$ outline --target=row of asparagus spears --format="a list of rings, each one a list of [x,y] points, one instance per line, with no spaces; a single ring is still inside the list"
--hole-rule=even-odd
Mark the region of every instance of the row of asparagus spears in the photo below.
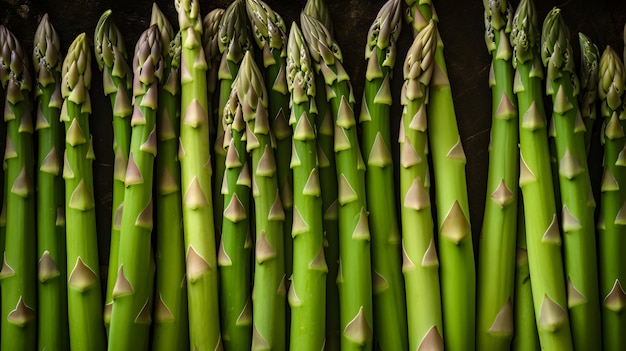
[[[486,44],[493,57],[489,83],[494,97],[487,199],[475,270],[463,150],[435,12],[430,0],[388,0],[375,18],[367,36],[365,86],[359,114],[355,114],[355,97],[325,2],[308,0],[298,23],[288,24],[261,0],[236,0],[226,9],[215,9],[203,17],[197,0],[176,0],[178,33],[155,5],[150,26],[139,38],[129,66],[125,43],[108,10],[96,25],[93,50],[111,106],[114,158],[109,269],[103,287],[99,272],[92,165],[95,155],[89,127],[92,54],[84,34],[78,35],[63,58],[58,35],[45,15],[35,35],[32,80],[28,60],[14,35],[0,26],[0,79],[6,95],[4,117],[7,132],[0,239],[5,259],[0,274],[1,313],[0,344],[1,349],[118,350],[152,349],[303,350],[337,349],[432,350],[563,349],[619,349],[626,337],[624,267],[620,262],[625,199],[621,194],[624,138],[624,69],[620,57],[609,47],[603,54],[581,33],[582,66],[580,80],[575,72],[570,35],[558,9],[551,10],[540,29],[532,0],[521,0],[515,13],[508,2],[485,0]],[[587,158],[598,103],[603,118],[604,172],[597,224]],[[402,21],[412,26],[414,40],[402,63],[403,83],[399,98],[391,88]],[[391,105],[403,106],[398,131],[392,131]],[[552,118],[547,120],[543,97],[552,97]],[[401,150],[395,166],[392,149]],[[399,197],[393,187],[399,174]]]

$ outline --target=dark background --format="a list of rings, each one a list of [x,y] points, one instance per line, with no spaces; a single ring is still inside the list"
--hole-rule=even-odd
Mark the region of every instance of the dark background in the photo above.
[[[491,121],[491,97],[487,82],[490,59],[485,47],[483,5],[481,0],[433,0],[440,20],[439,29],[444,42],[447,64],[454,97],[460,133],[467,156],[467,177],[473,235],[477,240],[480,230],[485,200],[488,160],[489,129]],[[86,32],[91,44],[96,23],[104,10],[111,9],[117,25],[123,34],[128,52],[132,55],[134,43],[149,24],[152,2],[136,0],[0,0],[0,23],[8,27],[18,38],[27,52],[32,52],[33,35],[41,17],[48,12],[52,24],[60,34],[64,51],[78,34]],[[608,44],[621,54],[623,49],[623,30],[626,19],[626,1],[598,0],[594,1],[576,0],[535,0],[541,22],[552,6],[560,7],[571,32],[577,62],[579,61],[577,32],[582,31],[596,43],[602,52]],[[97,159],[94,164],[99,238],[103,263],[108,259],[113,155],[112,150],[112,131],[109,100],[103,96],[101,78],[95,60],[91,60],[94,72],[91,91],[93,111],[91,122]],[[327,0],[335,27],[335,37],[342,50],[346,68],[352,80],[358,109],[363,88],[365,64],[364,53],[367,30],[385,0]],[[306,0],[265,0],[289,24],[297,20]],[[398,96],[402,81],[401,66],[412,38],[409,26],[404,25],[398,48],[395,78],[393,82],[394,93]],[[596,129],[590,164],[596,190],[601,164],[599,134]],[[155,2],[177,28],[177,17],[173,0]],[[200,1],[202,15],[215,8],[228,6],[229,0]],[[397,126],[400,113],[399,100],[395,100],[393,124]],[[397,147],[393,155],[398,156]],[[513,0],[515,7],[519,1]]]

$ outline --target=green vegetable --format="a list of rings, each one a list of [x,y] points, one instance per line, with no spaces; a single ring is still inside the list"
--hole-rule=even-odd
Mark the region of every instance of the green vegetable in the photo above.
[[[4,171],[6,212],[6,230],[4,258],[0,272],[2,321],[0,332],[0,348],[7,350],[20,350],[35,349],[37,344],[37,250],[35,244],[37,240],[36,228],[35,162],[35,152],[32,133],[34,132],[31,110],[30,92],[32,88],[32,84],[28,59],[20,44],[13,34],[5,27],[0,25],[0,81],[6,93],[4,109],[4,122],[6,126],[6,145],[4,160],[6,167]]]
[[[103,87],[105,95],[109,96],[111,102],[114,140],[113,145],[114,155],[112,205],[111,235],[109,257],[109,265],[105,298],[104,321],[108,331],[113,302],[112,293],[117,277],[119,248],[124,194],[125,189],[124,182],[128,161],[130,146],[131,125],[130,118],[133,111],[131,100],[132,89],[131,84],[133,76],[127,62],[128,58],[124,41],[121,33],[113,21],[111,10],[107,10],[100,18],[96,26],[94,37],[94,46],[95,58],[99,68],[103,75]]]
[[[201,20],[198,0],[175,0],[178,13],[182,47],[180,75],[181,83],[181,115],[179,156],[181,165],[181,176],[183,215],[186,251],[186,277],[188,292],[188,302],[191,349],[213,350],[221,346],[218,295],[218,285],[215,229],[214,225],[211,178],[212,173],[209,143],[209,129],[206,74],[207,64],[201,41],[203,28]]]
[[[178,138],[180,134],[180,108],[179,104],[180,82],[179,70],[181,49],[180,31],[174,37],[174,30],[157,6],[153,5],[151,24],[156,24],[160,30],[164,63],[163,76],[159,85],[159,107],[156,125],[158,153],[155,162],[156,227],[155,256],[156,269],[154,311],[154,326],[152,337],[153,350],[189,349],[189,326],[187,306],[187,286],[181,283],[185,278],[184,235],[183,231],[180,177],[180,164],[178,158]]]
[[[360,349],[371,349],[373,332],[372,285],[370,250],[370,238],[365,191],[365,166],[358,142],[355,117],[353,112],[354,100],[348,74],[343,67],[341,50],[322,23],[303,12],[301,18],[303,33],[313,60],[318,64],[327,88],[327,98],[330,102],[334,119],[334,146],[336,161],[336,181],[338,185],[338,202],[340,266],[337,278],[340,297],[340,315],[342,335],[341,350]]]
[[[437,44],[437,28],[434,20],[430,22],[415,38],[406,56],[403,67],[404,77],[401,99],[403,110],[399,133],[400,153],[400,181],[403,254],[403,270],[405,281],[409,349],[416,350],[424,348],[443,349],[442,315],[439,274],[439,262],[434,237],[434,226],[430,195],[430,178],[427,155],[428,138],[427,133],[427,117],[428,87],[434,68],[433,61]]]
[[[315,73],[311,66],[310,56],[302,34],[297,25],[293,23],[290,30],[288,45],[287,80],[291,97],[292,118],[290,122],[293,128],[293,151],[291,165],[294,178],[294,221],[291,233],[293,237],[294,252],[293,271],[289,293],[292,317],[291,322],[290,349],[305,350],[320,350],[324,348],[326,335],[326,316],[324,308],[326,304],[326,277],[328,272],[324,252],[323,214],[322,209],[321,187],[318,167],[317,140],[315,127],[315,98],[316,92]]]
[[[585,124],[585,143],[588,155],[589,151],[597,115],[596,103],[598,98],[598,73],[599,59],[600,55],[597,47],[585,34],[578,32],[579,43],[581,50],[580,85],[580,92],[578,95],[578,101],[582,118]]]
[[[487,193],[483,224],[479,244],[477,300],[477,323],[476,346],[478,350],[509,350],[514,334],[513,311],[514,299],[517,220],[519,167],[517,102],[513,90],[512,50],[509,40],[509,35],[511,30],[512,8],[507,1],[494,2],[485,0],[485,38],[488,50],[492,56],[489,85],[492,91],[492,116]]]
[[[396,42],[400,33],[402,17],[400,0],[389,0],[381,8],[369,29],[365,54],[368,63],[363,97],[359,121],[362,128],[361,145],[367,163],[366,176],[367,199],[372,245],[372,269],[374,316],[374,335],[382,350],[399,350],[408,348],[407,321],[404,282],[402,274],[402,261],[401,238],[397,218],[394,191],[383,191],[379,190],[388,187],[393,190],[394,179],[393,162],[391,151],[391,107],[393,100],[391,89],[392,74],[396,57]]]
[[[69,348],[69,338],[67,308],[67,275],[66,260],[64,182],[62,176],[62,159],[64,128],[59,119],[61,106],[63,102],[61,94],[61,73],[62,59],[60,39],[46,14],[41,20],[35,34],[33,57],[33,63],[37,77],[37,86],[35,92],[37,111],[36,127],[38,140],[37,211],[38,250],[39,262],[38,271],[39,275],[38,298],[39,312],[38,341],[39,349],[61,350]]]
[[[519,183],[523,196],[528,258],[535,315],[541,347],[552,350],[573,349],[568,315],[563,264],[561,253],[561,235],[557,219],[545,114],[542,89],[543,69],[539,55],[540,35],[537,16],[533,2],[528,0],[522,0],[518,6],[513,21],[511,40],[514,49],[513,62],[515,68],[514,87],[518,100],[520,146],[520,176]]]
[[[68,307],[70,338],[70,348],[76,350],[104,350],[106,346],[106,336],[103,321],[103,309],[99,271],[97,231],[95,208],[92,164],[95,157],[92,138],[89,127],[89,117],[91,113],[91,102],[89,92],[91,81],[91,57],[85,33],[78,36],[71,44],[62,66],[62,78],[61,91],[64,98],[60,120],[65,122],[65,159],[63,173],[65,182],[67,263],[68,275]]]

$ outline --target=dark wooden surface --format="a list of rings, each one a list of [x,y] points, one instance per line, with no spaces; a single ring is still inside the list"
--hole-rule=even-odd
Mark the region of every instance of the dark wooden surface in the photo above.
[[[462,141],[468,158],[467,173],[472,226],[475,239],[479,234],[484,206],[488,161],[488,147],[490,120],[490,92],[486,82],[490,59],[484,43],[483,3],[479,0],[434,0],[440,20],[440,31],[446,46],[445,52]],[[114,19],[124,36],[128,52],[132,53],[133,46],[140,34],[149,24],[152,2],[136,0],[0,0],[0,22],[14,32],[26,50],[31,53],[34,31],[44,13],[48,13],[51,21],[60,35],[65,50],[78,34],[86,32],[92,43],[94,29],[100,15],[107,9],[112,9]],[[559,6],[572,34],[576,54],[578,56],[577,31],[585,32],[602,50],[607,44],[621,53],[623,49],[623,30],[626,19],[626,1],[598,0],[593,1],[575,0],[535,0],[541,21],[552,7]],[[103,95],[101,77],[93,60],[94,77],[91,91],[93,108],[92,130],[97,158],[94,165],[96,199],[98,203],[97,217],[103,261],[107,259],[110,224],[112,165],[112,132],[109,101]],[[385,0],[327,0],[333,18],[336,39],[342,49],[346,68],[351,77],[359,107],[362,92],[365,65],[364,50],[367,30]],[[297,20],[306,0],[266,0],[268,4],[283,17],[288,25]],[[397,68],[399,69],[411,40],[410,28],[405,25],[398,48]],[[177,19],[173,0],[155,1],[176,27]],[[203,15],[213,8],[229,6],[229,0],[200,1]],[[597,140],[592,152],[592,172],[596,175],[600,166],[601,152]],[[401,71],[397,69],[393,87],[397,97],[401,83]],[[391,122],[397,126],[400,109],[397,103],[394,108],[395,120]]]

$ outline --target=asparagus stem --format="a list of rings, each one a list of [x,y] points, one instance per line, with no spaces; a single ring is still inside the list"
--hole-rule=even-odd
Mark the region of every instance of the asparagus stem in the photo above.
[[[331,105],[334,119],[334,148],[336,156],[336,181],[338,185],[338,202],[340,265],[337,280],[340,297],[340,315],[342,335],[341,350],[372,349],[373,324],[372,307],[372,284],[370,250],[370,236],[365,191],[365,166],[358,142],[355,119],[353,110],[354,100],[348,75],[342,65],[341,50],[322,23],[307,14],[301,13],[301,20],[304,35],[312,57],[319,65],[327,88],[327,98]]]
[[[151,317],[153,282],[150,272],[152,249],[151,245],[153,224],[153,206],[152,191],[154,159],[157,153],[156,120],[158,105],[158,86],[163,74],[163,59],[161,49],[161,37],[156,24],[142,33],[136,45],[133,63],[134,78],[133,85],[134,109],[131,121],[132,132],[128,166],[125,179],[124,210],[122,216],[122,221],[118,259],[118,273],[112,296],[114,300],[109,335],[109,350],[142,350],[148,348]]]
[[[485,38],[488,50],[492,56],[489,85],[492,91],[492,118],[486,203],[479,245],[477,301],[477,323],[476,348],[480,350],[506,350],[510,348],[514,330],[513,315],[515,272],[515,248],[516,244],[519,166],[518,141],[518,117],[513,87],[512,49],[509,40],[509,34],[511,30],[512,8],[507,1],[494,2],[485,0]]]
[[[60,39],[46,13],[36,29],[33,56],[33,63],[37,77],[36,97],[37,113],[36,127],[38,140],[37,211],[37,242],[39,262],[38,271],[39,276],[38,295],[39,314],[38,339],[38,349],[61,350],[69,348],[69,338],[67,308],[67,273],[66,263],[64,183],[61,173],[64,128],[59,120],[61,106],[63,102],[61,94],[61,73],[62,59]]]
[[[543,70],[539,53],[539,31],[537,15],[532,1],[522,0],[515,13],[511,35],[514,51],[513,63],[515,68],[514,91],[517,95],[518,101],[520,140],[520,178],[519,182],[523,195],[529,271],[532,278],[532,292],[535,314],[541,345],[544,349],[559,350],[573,349],[569,323],[562,258],[560,249],[561,241],[560,229],[557,220],[545,115],[542,86]]]
[[[175,4],[179,15],[179,25],[182,33],[181,80],[181,117],[179,154],[181,166],[181,173],[183,216],[186,250],[186,277],[188,292],[188,302],[191,349],[212,350],[221,346],[218,299],[218,284],[213,210],[211,178],[212,173],[209,143],[208,100],[206,92],[206,75],[207,65],[201,41],[203,27],[201,21],[199,4],[197,0],[176,0]]]
[[[439,232],[440,270],[444,331],[444,345],[451,350],[465,350],[475,344],[476,274],[474,267],[474,260],[465,169],[466,159],[458,129],[454,104],[443,51],[444,47],[439,32],[435,59],[435,66],[429,88],[428,121],[428,130],[435,183],[435,197]],[[405,0],[409,6],[407,14],[415,32],[419,32],[430,18],[438,22],[433,6],[430,1]]]
[[[379,191],[387,186],[393,189],[394,179],[390,128],[391,106],[393,101],[390,84],[396,57],[396,44],[401,28],[401,2],[397,0],[389,0],[381,8],[369,29],[365,54],[368,64],[361,110],[359,121],[362,128],[361,143],[362,150],[367,159],[366,184],[372,246],[372,267],[374,318],[374,336],[382,350],[399,350],[408,348],[406,303],[402,270],[401,238],[397,218],[394,191]]]
[[[427,131],[427,119],[428,87],[434,68],[433,61],[437,44],[437,33],[435,21],[431,21],[415,38],[406,56],[403,67],[404,77],[401,99],[404,106],[399,134],[400,152],[400,178],[403,255],[403,271],[405,279],[409,350],[416,350],[428,347],[438,350],[443,350],[442,327],[442,317],[439,274],[439,263],[434,238],[434,226],[430,196],[430,178],[427,157],[428,142]]]
[[[114,139],[113,144],[114,159],[113,180],[111,234],[108,273],[105,297],[104,322],[108,332],[113,302],[112,293],[117,277],[118,259],[124,192],[124,180],[129,156],[131,132],[130,117],[133,111],[131,100],[131,89],[132,73],[127,62],[128,58],[124,41],[121,33],[113,21],[111,10],[107,10],[100,18],[96,27],[94,37],[94,55],[99,68],[103,75],[103,86],[105,95],[109,96],[111,101]]]
[[[262,50],[265,82],[268,93],[268,111],[271,125],[272,133],[276,140],[276,147],[275,151],[277,166],[277,179],[285,216],[283,232],[287,234],[292,232],[293,180],[290,163],[292,148],[292,131],[287,120],[289,115],[289,94],[286,77],[287,41],[287,29],[282,17],[261,0],[246,0],[246,7],[250,21],[253,35],[258,47]],[[292,235],[285,235],[285,266],[286,276],[291,276],[293,256]]]
[[[35,159],[32,135],[34,130],[31,112],[30,92],[32,88],[32,84],[28,59],[20,44],[12,33],[5,27],[0,25],[0,81],[6,92],[4,119],[6,126],[6,148],[4,158],[6,166],[5,172],[6,230],[4,260],[0,275],[0,283],[2,287],[1,303],[2,319],[0,334],[0,348],[7,350],[20,350],[35,349],[37,344],[37,311],[36,256],[37,252],[34,244],[37,240],[35,216],[36,212],[34,174]]]
[[[535,351],[540,349],[538,333],[534,310],[528,261],[528,257],[526,241],[526,232],[524,218],[524,211],[523,206],[518,206],[517,235],[517,247],[516,260],[514,302],[514,333],[511,345],[511,350],[518,351]],[[517,201],[522,201],[521,196]]]
[[[214,143],[215,160],[214,189],[220,189],[222,185],[225,168],[225,160],[226,154],[224,146],[224,129],[220,120],[226,104],[229,98],[233,81],[237,75],[244,54],[252,49],[252,43],[249,34],[249,27],[246,13],[244,0],[235,0],[225,11],[221,19],[219,26],[218,42],[221,59],[218,71],[219,89],[218,112],[216,124],[217,128],[216,137]],[[218,229],[221,233],[222,215],[222,211],[224,207],[222,194],[217,193],[214,197],[214,214]]]
[[[317,145],[319,177],[322,190],[323,227],[325,238],[325,255],[328,268],[328,275],[326,293],[326,349],[330,351],[340,350],[341,336],[339,294],[337,279],[339,270],[339,234],[337,209],[338,203],[335,159],[334,148],[334,125],[331,107],[326,94],[326,84],[322,75],[320,63],[311,61],[315,72],[315,81],[316,87],[315,106],[317,110],[317,116],[315,120],[317,135]],[[332,22],[326,2],[322,0],[310,0],[305,4],[304,12],[322,22],[332,36]]]
[[[106,337],[103,322],[102,300],[100,284],[94,192],[92,163],[95,158],[93,150],[93,141],[89,127],[89,117],[91,113],[91,102],[89,92],[92,77],[90,52],[85,33],[78,36],[71,44],[62,66],[62,77],[61,92],[64,99],[60,118],[65,124],[65,160],[63,174],[65,180],[66,228],[68,282],[68,307],[70,338],[70,348],[77,350],[104,350],[106,346]]]
[[[220,61],[222,56],[219,50],[218,40],[218,36],[220,28],[219,26],[224,13],[224,9],[216,8],[208,13],[203,19],[203,35],[202,39],[205,56],[208,65],[207,72],[207,91],[210,128],[209,132],[210,142],[214,144],[218,126],[221,122],[222,111],[218,111],[219,99],[218,82],[218,73]],[[221,209],[215,208],[215,213]]]
[[[578,96],[578,101],[581,115],[585,125],[585,142],[587,155],[589,154],[590,146],[592,138],[594,126],[597,116],[596,102],[598,98],[598,73],[599,59],[600,55],[597,47],[584,33],[579,33],[579,41],[581,56],[580,81],[580,92]]]
[[[220,269],[221,316],[223,325],[224,345],[226,349],[235,350],[251,349],[252,343],[251,259],[253,241],[250,235],[250,195],[251,181],[249,161],[245,140],[245,123],[243,119],[242,106],[243,102],[239,100],[237,92],[239,81],[236,77],[232,92],[224,110],[223,121],[225,130],[224,141],[227,152],[222,193],[224,197],[223,222],[223,231],[219,248],[218,261]]]
[[[604,171],[601,187],[601,208],[599,223],[599,237],[600,294],[602,305],[602,325],[603,347],[607,350],[619,350],[626,341],[626,335],[623,331],[626,327],[626,315],[624,311],[626,296],[625,290],[626,274],[621,253],[626,247],[626,223],[623,218],[622,206],[626,201],[626,187],[620,185],[626,183],[626,171],[622,157],[623,150],[626,146],[623,100],[625,81],[625,73],[624,66],[620,58],[611,47],[607,47],[602,54],[600,61],[598,81],[598,91],[601,113],[604,119],[603,129],[604,157],[603,161]]]
[[[570,314],[574,348],[579,349],[591,349],[601,347],[601,323],[598,284],[594,213],[595,209],[587,160],[585,141],[585,127],[578,106],[578,79],[574,71],[573,50],[569,41],[569,31],[558,8],[554,8],[545,18],[542,31],[542,61],[547,70],[549,89],[553,104],[553,118],[555,125],[555,136],[562,205],[562,229],[564,233],[564,251],[568,290],[568,306]]]
[[[293,137],[293,155],[291,163],[294,179],[294,221],[292,229],[294,255],[292,280],[289,292],[289,301],[292,311],[290,349],[307,350],[320,350],[324,348],[326,336],[326,318],[324,306],[326,305],[326,277],[328,272],[324,252],[323,215],[320,179],[319,175],[315,123],[315,97],[316,93],[315,76],[306,44],[297,24],[292,23],[288,43],[287,78],[291,98]]]
[[[254,199],[256,226],[256,236],[253,311],[253,331],[252,350],[286,350],[286,281],[284,265],[283,230],[284,211],[281,203],[277,180],[277,168],[273,152],[274,138],[271,132],[267,110],[268,96],[260,70],[254,62],[251,52],[247,52],[244,57],[238,75],[236,89],[246,126],[246,149],[251,154],[252,164],[252,192]]]
[[[175,36],[172,26],[155,4],[152,11],[151,24],[156,24],[161,32],[162,53],[164,60],[163,76],[159,85],[159,106],[156,125],[158,154],[155,160],[156,164],[155,174],[156,214],[156,241],[155,248],[156,270],[154,311],[154,326],[152,338],[152,350],[189,349],[189,326],[187,306],[187,284],[181,284],[185,278],[184,236],[182,221],[182,208],[180,190],[180,164],[178,158],[178,138],[180,134],[180,107],[179,103],[180,83],[179,73],[181,48],[180,31]]]

